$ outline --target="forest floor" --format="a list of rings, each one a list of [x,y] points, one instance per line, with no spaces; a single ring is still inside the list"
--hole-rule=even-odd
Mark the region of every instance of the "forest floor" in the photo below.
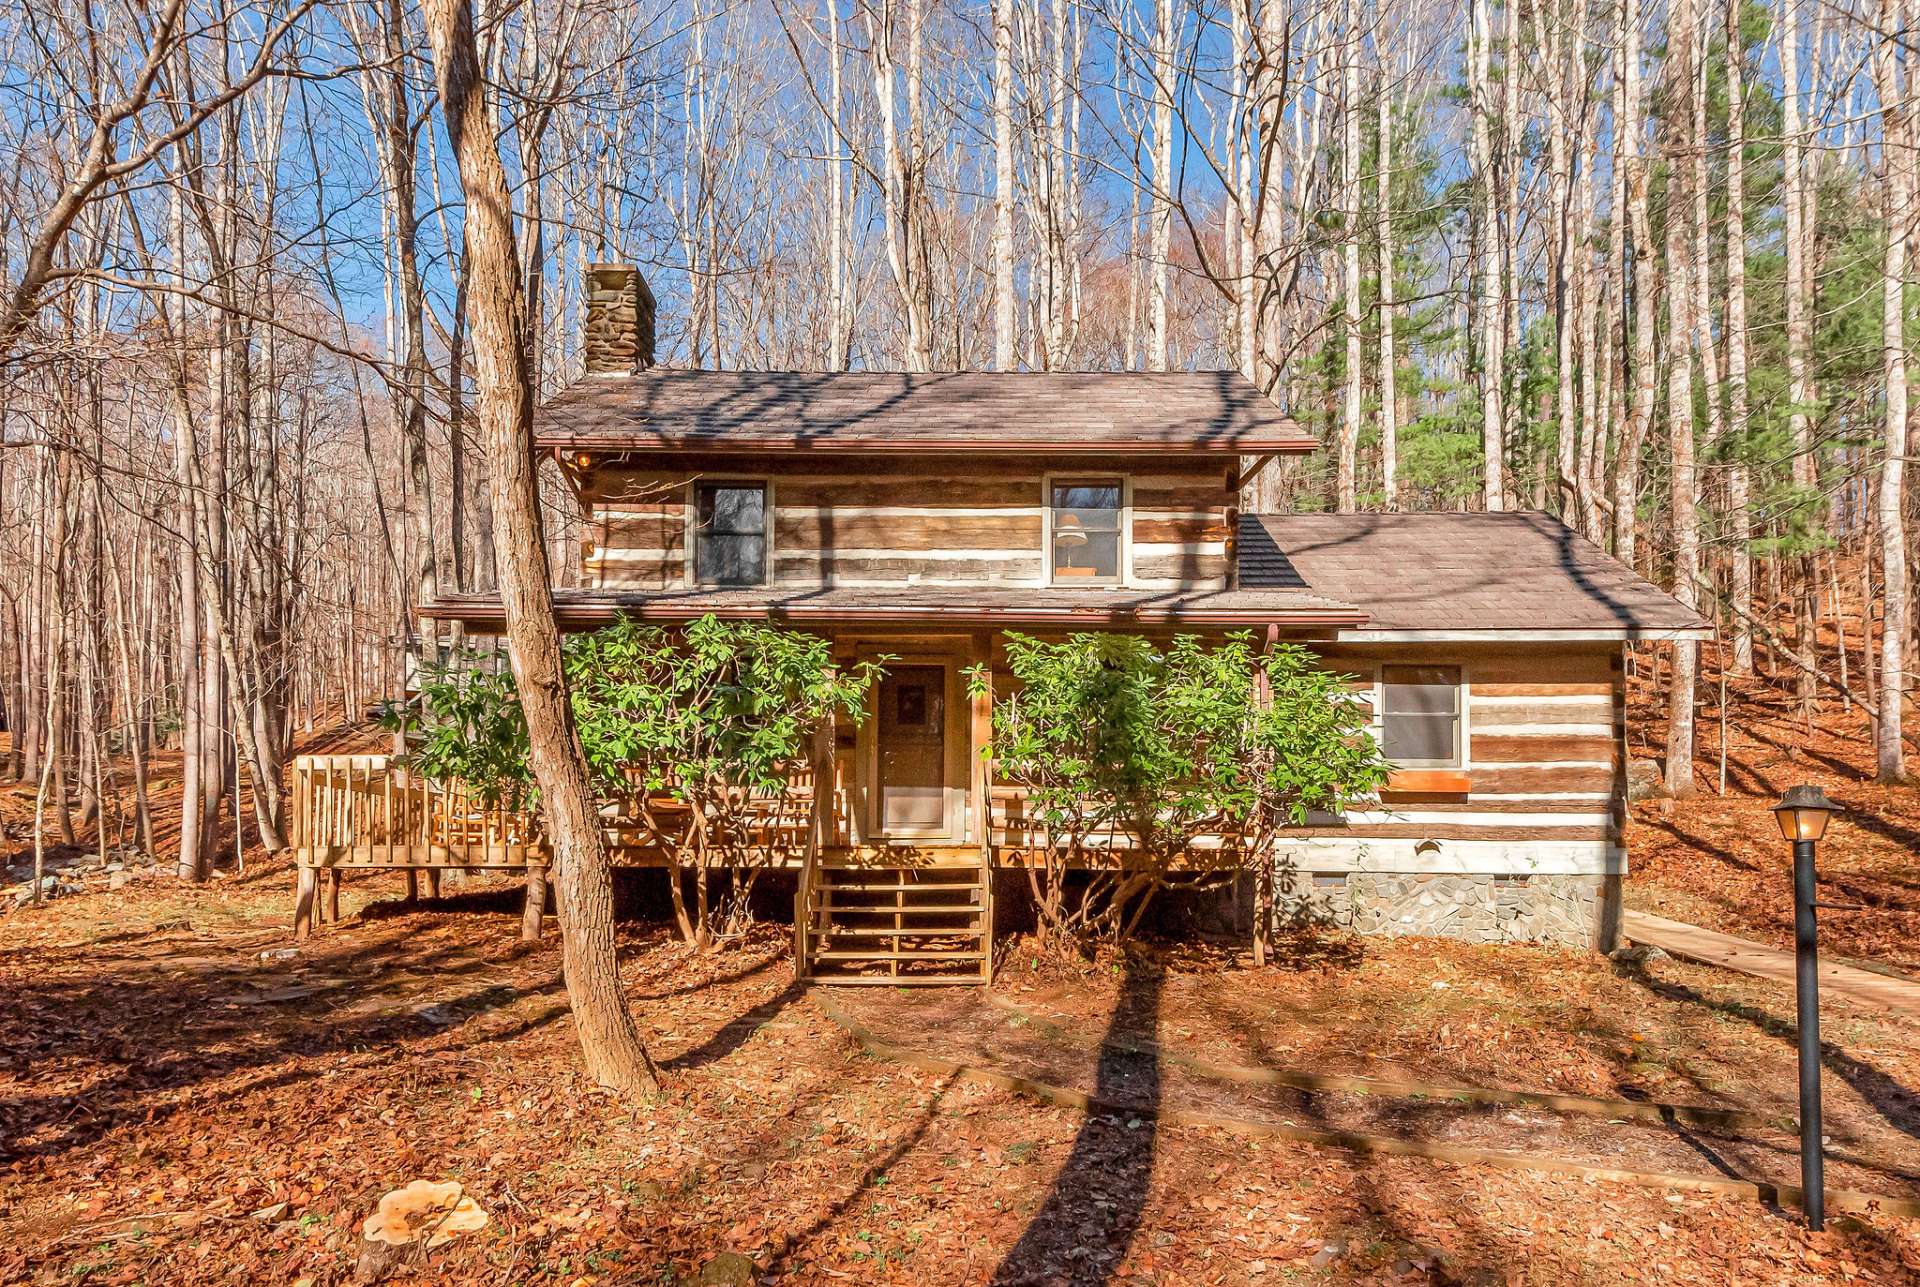
[[[1725,742],[1726,792],[1721,795],[1721,709],[1714,648],[1706,647],[1696,739],[1696,794],[1684,801],[1648,800],[1634,804],[1627,838],[1630,862],[1626,901],[1642,910],[1786,949],[1794,943],[1791,855],[1768,811],[1787,788],[1804,782],[1821,786],[1839,807],[1817,856],[1822,901],[1848,907],[1821,910],[1819,929],[1822,951],[1871,968],[1920,978],[1920,787],[1876,784],[1871,729],[1865,710],[1824,691],[1809,720],[1793,695],[1758,678],[1729,680]],[[1629,741],[1635,758],[1664,759],[1665,698],[1647,681],[1630,688]],[[1920,775],[1920,750],[1910,750],[1910,762]]]
[[[1305,1145],[1286,1130],[1334,1130],[1630,1170],[1793,1182],[1794,998],[1787,986],[1669,959],[1622,963],[1578,952],[1325,935],[1294,940],[1262,971],[1232,948],[1165,948],[1069,971],[1010,941],[992,990],[837,989],[828,1003],[910,1057],[970,1064],[1096,1095],[1110,1107],[1087,1115],[994,1085],[867,1054],[817,996],[798,989],[778,926],[707,955],[678,944],[659,920],[622,919],[622,981],[667,1083],[658,1102],[625,1102],[581,1079],[554,939],[522,948],[516,885],[483,877],[435,905],[402,903],[395,875],[349,882],[345,920],[291,951],[288,866],[259,862],[195,888],[146,867],[69,869],[74,892],[36,908],[0,898],[0,1283],[345,1283],[354,1281],[362,1224],[384,1193],[419,1178],[461,1181],[490,1223],[391,1271],[393,1282],[515,1284],[724,1283],[749,1261],[762,1282],[1228,1284],[1278,1282],[1797,1283],[1920,1280],[1920,1219],[1847,1212],[1813,1235],[1792,1211],[1737,1196]],[[1630,902],[1775,944],[1791,927],[1785,867],[1766,807],[1785,785],[1817,780],[1846,808],[1820,852],[1831,897],[1871,909],[1827,914],[1822,936],[1842,954],[1901,969],[1917,966],[1910,842],[1920,831],[1920,796],[1867,785],[1864,722],[1822,707],[1810,739],[1795,710],[1765,705],[1758,690],[1736,706],[1727,797],[1717,796],[1716,715],[1702,719],[1701,794],[1633,807]],[[1906,1200],[1920,1197],[1920,1023],[1832,1001],[1826,1010],[1829,1183]],[[1740,1110],[1746,1119],[1722,1125],[1459,1098],[1464,1086]],[[1247,1083],[1248,1067],[1429,1085],[1429,1094]],[[0,785],[0,855],[21,878],[32,789]],[[155,764],[161,840],[177,825],[177,770]],[[1658,747],[1657,704],[1635,692],[1634,736]]]
[[[514,887],[482,881],[432,907],[401,904],[392,876],[348,885],[347,920],[288,952],[289,873],[280,865],[194,889],[160,876],[62,899],[0,919],[0,1283],[351,1282],[363,1223],[382,1194],[417,1178],[458,1179],[491,1216],[487,1228],[434,1250],[401,1282],[546,1284],[690,1282],[723,1251],[751,1258],[766,1281],[893,1283],[1626,1282],[1905,1282],[1920,1274],[1920,1221],[1869,1211],[1808,1234],[1794,1213],[1740,1198],[1307,1146],[1239,1129],[1155,1121],[1154,1109],[1185,1106],[1251,1122],[1334,1127],[1635,1168],[1791,1180],[1792,995],[1781,986],[1671,960],[1621,966],[1590,954],[1419,941],[1297,940],[1265,971],[1228,952],[1156,952],[1087,971],[1061,971],[1013,943],[993,991],[839,989],[831,1002],[912,1049],[1098,1093],[1123,1109],[1089,1115],[865,1054],[792,976],[785,932],[771,926],[721,952],[694,954],[658,923],[622,922],[623,982],[668,1086],[657,1103],[621,1101],[581,1080],[554,941],[521,949]],[[1827,1065],[1833,1183],[1898,1197],[1920,1196],[1920,1024],[1832,1006]],[[1743,1131],[1617,1122],[1534,1107],[1247,1087],[1208,1074],[1209,1063],[1744,1108],[1761,1119]]]

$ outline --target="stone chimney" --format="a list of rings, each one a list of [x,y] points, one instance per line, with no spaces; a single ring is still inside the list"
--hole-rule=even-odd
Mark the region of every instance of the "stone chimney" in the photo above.
[[[585,370],[588,375],[629,375],[655,364],[655,300],[640,271],[631,264],[589,264],[586,270],[585,323],[583,342]]]

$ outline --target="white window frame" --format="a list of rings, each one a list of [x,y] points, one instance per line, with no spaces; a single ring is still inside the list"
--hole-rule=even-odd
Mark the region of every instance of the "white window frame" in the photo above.
[[[684,511],[686,516],[684,542],[685,586],[690,589],[739,590],[771,587],[775,562],[776,501],[774,480],[767,476],[744,474],[702,474],[687,479],[683,499]],[[750,586],[734,586],[699,580],[697,571],[698,511],[698,490],[702,485],[721,486],[756,484],[763,489],[766,526],[763,541],[763,559],[760,582]]]
[[[1380,660],[1373,668],[1372,702],[1373,714],[1371,731],[1384,752],[1386,713],[1385,707],[1386,669],[1393,667],[1434,667],[1456,669],[1456,734],[1454,755],[1449,761],[1392,761],[1393,767],[1414,770],[1438,769],[1467,771],[1471,766],[1470,749],[1469,703],[1470,683],[1468,667],[1460,662],[1441,660],[1396,660]]]
[[[1066,471],[1044,474],[1042,480],[1041,511],[1042,516],[1041,585],[1052,588],[1072,587],[1099,588],[1125,587],[1133,583],[1132,549],[1133,489],[1131,476],[1123,473],[1093,470],[1089,471]],[[1089,484],[1102,485],[1117,482],[1121,493],[1118,539],[1117,576],[1105,578],[1095,577],[1056,578],[1054,568],[1054,513],[1053,492],[1058,485]]]

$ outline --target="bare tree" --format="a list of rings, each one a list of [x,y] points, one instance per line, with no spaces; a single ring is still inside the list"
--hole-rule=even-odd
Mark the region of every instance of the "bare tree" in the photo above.
[[[1691,346],[1695,340],[1692,247],[1683,201],[1690,196],[1682,182],[1683,168],[1676,164],[1670,171],[1666,216],[1666,295],[1668,307],[1668,381],[1666,410],[1671,473],[1669,508],[1673,553],[1672,587],[1675,598],[1692,608],[1699,604],[1700,552]],[[1683,798],[1694,792],[1693,760],[1696,686],[1699,649],[1697,641],[1683,640],[1672,643],[1665,784],[1670,795]],[[1671,101],[1690,108],[1699,88],[1694,76],[1694,0],[1674,0],[1671,16],[1667,89]],[[1677,110],[1667,118],[1664,143],[1668,157],[1678,157],[1688,144],[1683,118]]]
[[[1345,401],[1336,451],[1336,508],[1341,512],[1352,512],[1357,506],[1357,463],[1363,406],[1364,378],[1360,321],[1361,264],[1360,247],[1361,229],[1359,157],[1361,135],[1359,62],[1361,43],[1358,0],[1345,0],[1341,49],[1341,138],[1342,308],[1345,343],[1344,366]]]
[[[1172,215],[1174,58],[1175,21],[1173,0],[1157,0],[1155,29],[1151,52],[1151,71],[1153,94],[1153,167],[1147,217],[1149,229],[1147,315],[1148,322],[1146,365],[1149,371],[1166,371],[1168,358],[1169,259]]]
[[[1013,87],[1013,24],[1011,10],[1015,0],[993,0],[992,22],[994,55],[993,86],[994,205],[993,248],[994,369],[1004,371],[1015,369],[1015,326],[1013,220],[1014,200]]]
[[[541,793],[543,821],[555,853],[566,982],[588,1072],[603,1085],[626,1092],[655,1093],[659,1080],[621,993],[614,939],[611,870],[566,692],[541,524],[531,436],[532,384],[522,271],[512,220],[512,196],[482,97],[470,0],[427,0],[425,12],[446,122],[466,196],[465,244],[472,277],[468,302],[478,394],[477,414],[485,437],[509,653],[528,729],[531,765]]]
[[[1377,81],[1376,198],[1376,231],[1379,285],[1379,414],[1383,507],[1390,512],[1398,509],[1398,402],[1395,332],[1395,277],[1397,272],[1393,220],[1393,121],[1392,96],[1387,80],[1385,54],[1381,54]],[[1376,49],[1385,31],[1376,30]]]
[[[1746,274],[1747,242],[1745,215],[1745,54],[1740,22],[1741,0],[1726,0],[1725,17],[1728,110],[1726,156],[1726,318],[1728,418],[1727,473],[1727,517],[1731,530],[1729,593],[1738,609],[1732,615],[1733,671],[1745,675],[1753,670],[1753,637],[1751,610],[1754,594],[1749,477],[1745,462],[1750,424],[1748,378],[1748,331]]]
[[[1492,92],[1490,0],[1470,0],[1469,79],[1474,187],[1477,204],[1475,257],[1479,266],[1479,388],[1481,408],[1484,507],[1489,511],[1505,510],[1505,410],[1504,403],[1506,308],[1504,289],[1505,243],[1499,195],[1502,178],[1495,160],[1495,110]],[[1502,120],[1502,130],[1511,129],[1511,120]]]
[[[1884,441],[1877,517],[1884,601],[1880,669],[1880,699],[1875,734],[1877,776],[1883,782],[1902,782],[1907,778],[1903,732],[1906,685],[1909,587],[1905,517],[1905,488],[1909,429],[1905,318],[1908,220],[1912,179],[1908,132],[1907,90],[1897,41],[1904,30],[1903,0],[1881,0],[1872,71],[1880,103],[1884,243],[1882,341]]]

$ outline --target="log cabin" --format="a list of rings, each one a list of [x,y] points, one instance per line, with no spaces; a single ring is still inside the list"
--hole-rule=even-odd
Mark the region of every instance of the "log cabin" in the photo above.
[[[793,831],[793,844],[769,849],[802,869],[795,904],[795,952],[802,975],[891,982],[977,980],[991,975],[995,876],[1018,869],[1029,849],[1018,797],[982,767],[992,697],[968,697],[962,671],[982,662],[1004,683],[1005,632],[1253,633],[1305,643],[1369,695],[1375,734],[1395,770],[1374,805],[1289,834],[1279,881],[1292,906],[1359,932],[1610,947],[1626,863],[1624,649],[1632,641],[1708,637],[1710,624],[1545,513],[1245,514],[1243,484],[1267,460],[1316,451],[1317,443],[1239,373],[819,373],[671,370],[654,365],[654,298],[632,265],[589,267],[583,376],[536,415],[536,449],[555,459],[578,501],[583,525],[578,584],[553,592],[562,629],[589,630],[624,616],[672,624],[707,615],[773,621],[831,638],[837,659],[891,656],[863,724],[839,730],[797,787],[808,804],[768,824]],[[547,852],[532,823],[474,805],[454,788],[414,781],[379,757],[310,757],[296,767],[301,929],[337,899],[339,871],[356,867],[525,869],[535,933]],[[422,615],[484,633],[505,628],[498,595],[451,595],[421,606]],[[609,824],[617,862],[659,865],[662,853]]]

